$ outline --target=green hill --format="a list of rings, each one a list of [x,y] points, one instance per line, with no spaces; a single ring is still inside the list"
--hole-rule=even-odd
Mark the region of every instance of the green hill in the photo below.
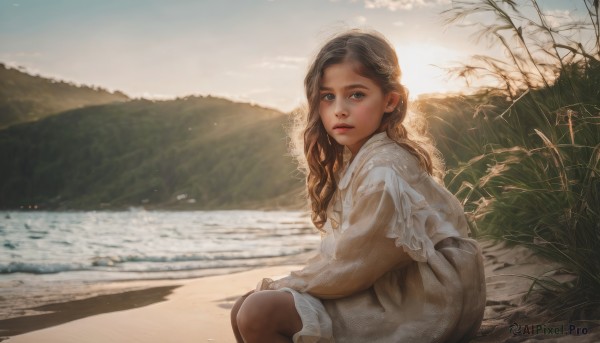
[[[52,209],[114,209],[130,207],[196,209],[275,207],[303,204],[300,195],[303,183],[291,157],[287,156],[287,142],[284,127],[288,119],[284,114],[273,110],[211,97],[189,97],[170,101],[137,100],[121,103],[88,107],[57,114],[35,122],[12,126],[0,131],[0,208],[27,208],[32,207]]]
[[[28,74],[19,70],[6,67],[4,64],[0,64],[0,128],[20,123],[38,120],[52,114],[72,109],[95,105],[126,101],[130,99],[125,94],[118,92],[113,93],[100,88],[84,86],[78,86],[70,83]]]

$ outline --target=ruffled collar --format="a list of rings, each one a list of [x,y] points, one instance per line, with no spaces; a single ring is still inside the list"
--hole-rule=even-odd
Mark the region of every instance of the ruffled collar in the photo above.
[[[371,154],[371,152],[379,148],[384,145],[391,144],[389,143],[395,144],[395,142],[388,137],[386,132],[382,132],[375,134],[369,138],[360,149],[356,155],[349,164],[347,164],[341,173],[341,177],[338,183],[338,189],[344,190],[349,185],[350,181],[353,177],[355,172],[358,167],[363,165]]]

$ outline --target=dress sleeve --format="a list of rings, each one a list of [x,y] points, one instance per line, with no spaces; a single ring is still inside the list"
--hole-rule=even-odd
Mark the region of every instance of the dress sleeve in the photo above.
[[[335,250],[331,256],[321,253],[311,260],[304,269],[293,272],[285,278],[275,281],[264,279],[257,289],[276,289],[287,287],[310,294],[318,298],[329,299],[344,297],[365,289],[369,287],[386,272],[403,265],[419,257],[410,247],[416,243],[415,239],[406,229],[407,219],[415,207],[409,194],[398,183],[398,175],[389,169],[383,168],[379,170],[373,170],[365,178],[356,192],[356,197],[350,211],[348,225],[337,239]],[[406,242],[399,242],[407,238]]]

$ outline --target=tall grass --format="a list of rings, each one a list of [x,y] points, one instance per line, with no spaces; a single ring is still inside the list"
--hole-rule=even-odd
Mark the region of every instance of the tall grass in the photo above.
[[[583,0],[580,6],[586,10],[557,19],[556,15],[543,11],[535,0],[519,2],[510,0],[453,1],[453,7],[445,13],[449,24],[475,18],[488,20],[482,25],[478,37],[500,45],[506,57],[475,56],[472,61],[453,69],[453,73],[469,80],[484,78],[495,81],[497,86],[480,91],[478,95],[424,105],[440,114],[431,128],[452,168],[446,179],[451,189],[463,200],[477,235],[491,237],[526,246],[544,257],[561,265],[561,270],[575,276],[570,282],[560,282],[548,276],[534,278],[537,288],[545,291],[547,308],[573,318],[600,316],[600,169],[600,34],[598,0]]]

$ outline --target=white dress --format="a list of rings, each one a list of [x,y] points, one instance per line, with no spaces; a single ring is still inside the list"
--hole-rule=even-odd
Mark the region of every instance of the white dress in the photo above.
[[[264,279],[257,288],[286,291],[293,295],[296,307],[304,327],[293,338],[294,343],[437,342],[458,342],[473,336],[480,326],[485,305],[485,284],[481,252],[475,240],[467,238],[467,224],[461,204],[451,193],[419,168],[416,158],[382,132],[369,138],[342,174],[330,209],[319,253],[309,261],[306,267],[279,280]]]

